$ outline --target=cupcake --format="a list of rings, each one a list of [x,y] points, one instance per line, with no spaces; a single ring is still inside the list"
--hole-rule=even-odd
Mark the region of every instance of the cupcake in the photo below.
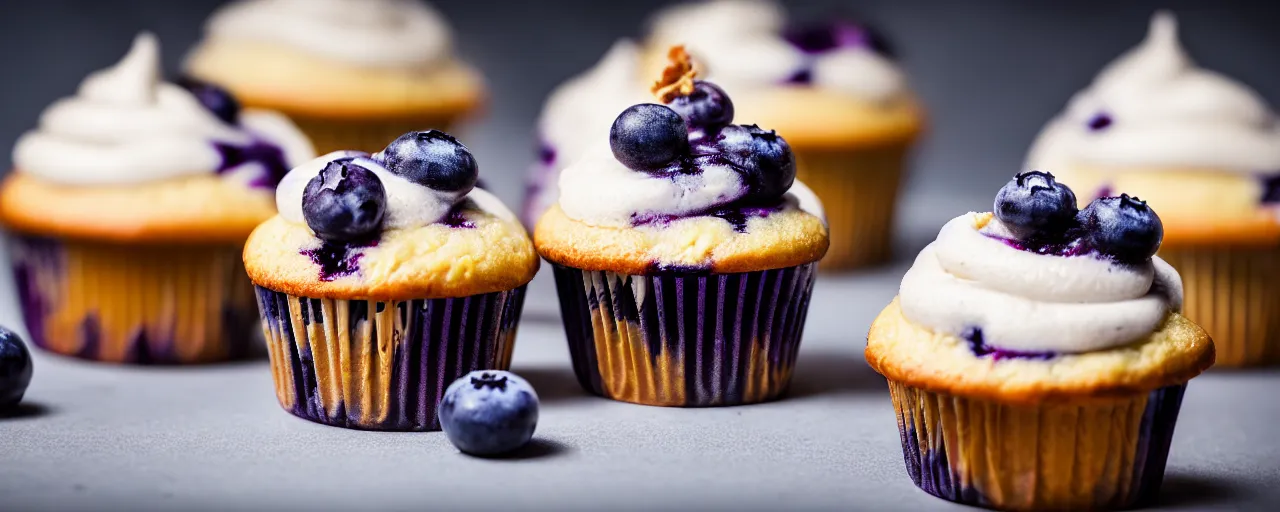
[[[1181,272],[1186,290],[1186,315],[1210,332],[1218,346],[1219,365],[1240,366],[1280,363],[1280,267],[1280,217],[1275,206],[1280,202],[1280,125],[1264,101],[1253,91],[1223,75],[1197,67],[1179,45],[1175,19],[1170,13],[1156,13],[1145,41],[1110,65],[1041,132],[1028,157],[1028,168],[1051,169],[1082,192],[1082,201],[1123,192],[1141,197],[1161,212],[1166,232],[1160,255]]]
[[[513,213],[490,193],[476,187],[478,165],[465,146],[441,131],[408,132],[377,153],[343,151],[327,154],[289,171],[276,192],[279,214],[254,230],[244,250],[244,265],[257,291],[277,397],[284,408],[296,416],[327,425],[361,429],[408,431],[439,430],[436,408],[449,383],[474,370],[508,368],[526,286],[539,266],[530,238]]]
[[[484,94],[480,75],[452,55],[450,30],[437,12],[422,2],[403,0],[241,0],[220,9],[207,21],[205,38],[188,57],[185,70],[194,77],[225,85],[247,105],[275,109],[288,115],[310,137],[320,153],[349,149],[374,152],[403,132],[432,128],[446,129],[480,105]]]
[[[849,268],[884,262],[890,255],[894,210],[909,148],[923,130],[923,112],[884,39],[866,26],[846,21],[827,21],[821,24],[788,26],[781,6],[766,0],[716,0],[675,6],[654,17],[643,58],[649,71],[661,68],[667,46],[684,43],[695,60],[705,67],[705,76],[733,93],[738,100],[737,120],[776,129],[793,148],[799,176],[823,200],[831,230],[831,247],[821,266],[825,269]]]
[[[817,198],[795,178],[795,161],[787,141],[771,130],[732,123],[736,107],[724,90],[709,82],[695,80],[686,56],[677,50],[672,53],[675,62],[655,88],[661,104],[637,104],[622,111],[605,136],[559,176],[560,198],[538,221],[534,239],[539,254],[552,263],[573,364],[578,380],[587,391],[612,399],[650,405],[675,406],[737,405],[774,399],[787,391],[814,281],[815,266],[828,248],[827,230]]]
[[[1045,172],[1019,174],[996,196],[995,213],[967,213],[948,222],[903,278],[899,295],[872,323],[865,352],[869,365],[888,379],[909,475],[923,491],[957,503],[1009,510],[1123,509],[1152,499],[1159,490],[1185,385],[1214,362],[1214,344],[1202,329],[1179,313],[1183,289],[1177,271],[1154,255],[1161,242],[1161,219],[1146,203],[1126,195],[1096,199],[1078,212],[1074,193]]]
[[[238,258],[244,241],[255,225],[275,214],[272,192],[290,166],[315,156],[307,140],[284,116],[270,112],[239,108],[235,99],[216,86],[189,80],[179,84],[162,82],[158,42],[152,34],[142,33],[119,64],[87,76],[73,96],[59,100],[44,110],[37,127],[21,136],[13,150],[14,169],[0,186],[0,220],[10,232],[9,245],[22,312],[33,344],[51,351],[99,361],[168,364],[222,361],[248,355],[255,343],[253,292]]]
[[[616,43],[594,67],[559,86],[547,99],[538,121],[538,159],[529,173],[521,219],[531,229],[543,213],[556,202],[558,195],[558,178],[561,170],[581,157],[593,144],[607,137],[616,113],[651,96],[640,84],[639,53],[634,42],[623,40]]]

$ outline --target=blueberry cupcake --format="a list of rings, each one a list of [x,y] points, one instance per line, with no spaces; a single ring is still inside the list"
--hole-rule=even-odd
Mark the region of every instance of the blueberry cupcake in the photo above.
[[[584,389],[617,400],[650,405],[677,406],[737,405],[775,399],[787,390],[806,318],[816,265],[828,247],[827,229],[816,197],[795,178],[795,161],[787,142],[774,132],[752,125],[731,125],[736,107],[724,90],[709,82],[695,80],[687,59],[679,58],[654,90],[663,104],[635,104],[616,117],[609,134],[560,175],[560,199],[539,219],[534,238],[538,252],[552,263],[575,372]]]
[[[865,355],[870,365],[888,379],[909,475],[922,490],[941,498],[970,505],[1013,510],[1116,509],[1149,501],[1159,490],[1185,385],[1214,362],[1214,344],[1202,329],[1179,313],[1183,289],[1177,271],[1155,255],[1162,239],[1162,221],[1147,204],[1126,195],[1096,199],[1078,212],[1074,193],[1047,173],[1030,172],[1018,175],[997,194],[994,213],[967,213],[948,222],[903,278],[899,295],[872,323]]]
[[[823,201],[831,230],[831,248],[821,265],[826,269],[852,268],[888,260],[897,197],[910,148],[923,130],[923,111],[884,38],[867,26],[842,19],[815,24],[788,24],[782,8],[769,0],[717,0],[677,5],[655,16],[644,52],[646,75],[664,66],[666,49],[673,44],[685,44],[705,77],[731,91],[738,100],[737,120],[769,127],[785,137],[795,154],[799,178],[809,185]]]
[[[1156,13],[1145,41],[1106,68],[1090,87],[1072,99],[1065,112],[1043,130],[1030,153],[1027,164],[1032,168],[1051,169],[1082,192],[1082,200],[1121,193],[1140,196],[1160,211],[1167,231],[1160,255],[1181,272],[1187,293],[1185,314],[1210,332],[1219,348],[1219,365],[1240,366],[1280,363],[1280,293],[1280,241],[1280,122],[1257,93],[1225,76],[1196,66],[1179,45],[1175,19],[1170,13]]]
[[[320,153],[350,149],[374,152],[403,132],[431,128],[446,129],[480,106],[485,91],[478,73],[452,55],[451,31],[439,13],[421,1],[400,0],[239,0],[216,11],[207,22],[204,39],[188,56],[185,67],[191,76],[225,85],[248,105],[269,108],[285,113],[307,133]]]
[[[274,188],[291,166],[315,156],[308,141],[283,115],[239,107],[235,99],[216,86],[189,80],[177,85],[162,81],[158,42],[152,34],[143,33],[120,63],[87,76],[73,96],[58,100],[42,113],[38,126],[20,137],[13,151],[14,169],[0,186],[0,220],[9,231],[9,246],[22,312],[33,343],[50,351],[99,361],[167,364],[212,362],[243,357],[259,342],[254,334],[254,297],[239,258],[243,243],[256,224],[275,214]]]
[[[547,99],[538,121],[538,159],[529,173],[521,217],[526,226],[533,227],[542,213],[555,203],[558,196],[558,178],[561,170],[578,159],[596,142],[607,136],[616,113],[651,96],[641,85],[639,51],[633,41],[621,40],[613,45],[594,67],[558,86]]]
[[[490,193],[476,187],[478,165],[470,152],[450,135],[433,130],[404,134],[376,154],[348,151],[333,152],[296,168],[285,177],[275,195],[280,214],[262,224],[251,235],[244,251],[245,268],[256,287],[278,400],[286,410],[307,420],[348,428],[407,431],[438,430],[437,406],[449,383],[474,370],[508,368],[526,286],[539,266],[531,241],[514,214]]]

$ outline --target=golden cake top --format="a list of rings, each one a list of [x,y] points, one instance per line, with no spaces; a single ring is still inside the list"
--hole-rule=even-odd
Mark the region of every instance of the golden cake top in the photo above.
[[[455,297],[509,290],[528,283],[538,268],[538,260],[526,232],[514,216],[496,197],[477,187],[477,161],[461,143],[443,132],[435,130],[405,134],[376,154],[340,150],[293,169],[281,183],[276,196],[279,215],[255,229],[245,248],[245,267],[254,283],[273,290],[314,298],[392,300]]]

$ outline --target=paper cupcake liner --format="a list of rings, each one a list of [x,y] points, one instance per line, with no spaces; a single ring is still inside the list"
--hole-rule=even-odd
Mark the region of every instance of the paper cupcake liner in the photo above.
[[[963,504],[1006,510],[1050,510],[1117,509],[1147,502],[1158,494],[1185,385],[1164,387],[1148,394],[1105,402],[1078,404],[1014,405],[929,392],[892,381],[888,382],[897,417],[907,471],[916,485],[929,494]]]
[[[1280,248],[1224,248],[1166,249],[1160,251],[1160,256],[1177,269],[1182,276],[1185,296],[1184,315],[1201,326],[1213,339],[1217,355],[1216,366],[1238,367],[1280,364]]]
[[[34,345],[61,354],[105,362],[148,364],[182,364],[216,362],[247,357],[260,342],[254,329],[254,293],[243,269],[240,246],[129,246],[15,235],[9,239],[11,258],[23,316]]]
[[[891,257],[892,230],[900,184],[905,167],[908,143],[894,145],[838,150],[795,148],[798,170],[798,178],[807,184],[822,201],[830,229],[830,248],[819,265],[822,271],[849,269],[883,263]]]
[[[588,391],[615,400],[649,405],[694,407],[739,405],[776,399],[787,390],[799,347],[815,276],[814,263],[782,269],[745,273],[692,276],[637,276],[588,271],[553,265],[574,370],[581,385]]]
[[[449,131],[456,119],[454,115],[427,116],[411,119],[331,119],[293,115],[290,118],[311,141],[318,155],[340,150],[359,150],[369,152],[380,151],[399,136],[411,131],[433,129]]]
[[[284,409],[297,416],[326,425],[367,430],[417,431],[440,430],[436,409],[449,384],[471,371],[486,369],[508,370],[526,287],[509,291],[445,299],[425,299],[388,302],[305,298],[256,287],[277,398]]]

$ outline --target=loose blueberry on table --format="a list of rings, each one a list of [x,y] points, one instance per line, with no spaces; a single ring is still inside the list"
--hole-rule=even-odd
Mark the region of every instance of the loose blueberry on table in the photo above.
[[[483,370],[472,372],[452,383],[447,389],[439,408],[440,425],[452,443],[464,453],[481,456],[492,456],[505,454],[524,446],[532,438],[538,419],[538,398],[534,390],[525,380],[510,372],[493,370]]]
[[[32,378],[33,368],[30,354],[23,340],[14,332],[0,326],[0,410],[16,406],[21,400]]]

